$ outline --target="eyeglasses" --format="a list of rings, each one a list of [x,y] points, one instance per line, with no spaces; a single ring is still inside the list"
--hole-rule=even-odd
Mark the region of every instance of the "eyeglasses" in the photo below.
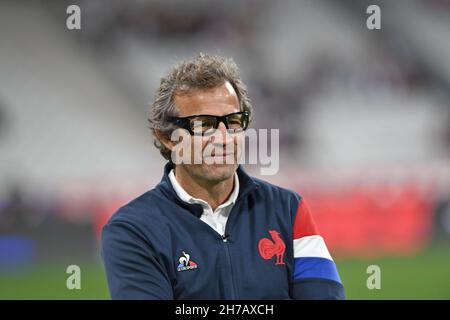
[[[238,133],[246,130],[248,126],[249,122],[249,114],[246,110],[241,112],[237,112],[222,116],[206,115],[194,115],[186,117],[169,117],[168,121],[176,125],[189,131],[190,135],[199,134],[206,135],[210,135],[215,131],[211,129],[217,129],[220,123],[223,122],[229,134],[230,133]]]

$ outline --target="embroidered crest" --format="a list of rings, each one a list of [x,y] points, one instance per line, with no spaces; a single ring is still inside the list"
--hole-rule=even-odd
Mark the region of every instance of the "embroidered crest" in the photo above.
[[[199,267],[198,266],[197,263],[196,263],[190,259],[190,255],[184,251],[182,251],[182,254],[178,261],[179,261],[179,264],[177,268],[178,272],[195,269]]]
[[[259,241],[258,245],[258,249],[260,254],[263,259],[268,260],[272,259],[275,255],[276,259],[276,265],[284,265],[284,255],[286,247],[285,243],[280,236],[279,232],[275,230],[270,230],[269,233],[272,239],[267,238],[263,238]]]

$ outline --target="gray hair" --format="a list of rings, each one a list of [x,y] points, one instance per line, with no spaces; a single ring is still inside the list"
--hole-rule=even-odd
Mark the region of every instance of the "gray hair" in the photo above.
[[[165,159],[171,160],[171,152],[158,138],[155,133],[155,130],[159,130],[165,135],[169,135],[175,129],[173,125],[167,121],[168,117],[177,116],[178,111],[173,101],[175,95],[189,92],[189,90],[214,88],[223,84],[227,81],[233,86],[238,98],[241,110],[249,112],[251,122],[252,117],[252,106],[247,94],[247,89],[238,74],[238,67],[232,58],[227,58],[199,53],[199,55],[189,60],[184,61],[170,70],[166,76],[161,78],[160,85],[155,94],[154,100],[148,113],[148,122],[154,138],[154,145],[158,148]]]

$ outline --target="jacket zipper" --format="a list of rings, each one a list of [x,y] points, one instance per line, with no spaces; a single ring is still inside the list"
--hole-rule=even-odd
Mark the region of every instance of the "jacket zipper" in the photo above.
[[[219,236],[225,247],[226,253],[226,257],[228,264],[229,272],[231,280],[231,288],[232,286],[231,294],[231,298],[232,300],[236,300],[238,295],[236,289],[232,266],[231,255],[230,251],[228,237],[229,239],[230,235],[228,231],[229,229],[232,216],[234,217],[235,216],[231,214],[235,211],[236,206],[240,201],[243,197],[245,195],[250,191],[248,189],[247,192],[242,193],[238,198],[235,203],[229,215],[225,228],[224,234],[222,235],[216,231],[213,230],[209,228],[212,232],[213,232],[218,236]]]
[[[232,289],[231,294],[231,299],[235,300],[237,299],[236,286],[235,288],[234,277],[232,267],[231,256],[229,248],[229,245],[227,237],[223,237],[226,235],[222,236],[222,241],[224,242],[226,253],[228,265],[230,270],[231,284]]]
[[[225,246],[226,253],[227,257],[227,260],[230,271],[231,284],[232,290],[231,294],[233,300],[236,300],[238,296],[236,289],[234,276],[232,266],[231,254],[230,251],[228,238],[230,237],[229,229],[235,215],[235,214],[232,213],[235,211],[237,203],[243,198],[242,196],[246,193],[244,193],[237,199],[231,211],[230,211],[228,219],[226,224],[224,233],[221,237],[222,240]]]
[[[247,190],[247,191],[242,193],[237,199],[230,213],[226,224],[225,229],[224,235],[221,235],[221,238],[224,243],[227,255],[227,259],[230,271],[231,282],[232,290],[232,299],[236,300],[238,296],[236,289],[232,266],[231,255],[229,247],[229,243],[228,239],[230,236],[229,230],[231,224],[229,223],[233,221],[232,218],[236,215],[232,215],[236,208],[236,205],[242,200],[243,196],[247,194],[251,190]]]

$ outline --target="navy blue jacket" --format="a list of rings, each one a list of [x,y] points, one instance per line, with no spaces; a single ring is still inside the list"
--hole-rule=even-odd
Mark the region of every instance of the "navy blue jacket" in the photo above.
[[[224,236],[218,233],[199,218],[203,211],[201,205],[185,203],[179,198],[172,187],[168,175],[173,166],[167,163],[163,178],[157,186],[119,209],[104,227],[102,235],[102,254],[112,299],[344,299],[344,290],[335,266],[322,238],[318,233],[306,204],[297,193],[249,176],[239,167],[237,172],[240,184],[239,195],[228,219]]]

